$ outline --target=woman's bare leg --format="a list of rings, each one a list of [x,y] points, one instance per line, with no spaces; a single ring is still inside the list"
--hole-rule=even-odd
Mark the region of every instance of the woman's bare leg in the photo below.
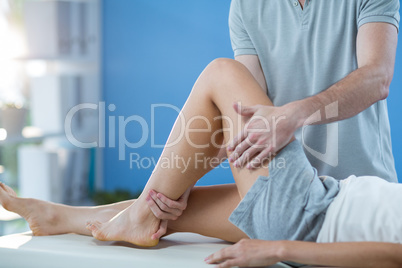
[[[5,209],[16,213],[26,219],[34,235],[52,235],[70,233],[74,233],[86,235],[91,235],[91,232],[85,227],[87,220],[107,221],[123,210],[130,206],[136,200],[130,200],[108,205],[88,207],[68,206],[30,198],[19,198],[11,188],[1,183],[0,186],[0,203]]]
[[[152,213],[146,203],[145,197],[149,190],[154,189],[172,199],[178,199],[190,185],[202,177],[209,169],[204,167],[205,162],[197,162],[197,155],[205,159],[216,157],[220,149],[218,145],[225,144],[244,127],[245,122],[233,109],[233,102],[239,102],[243,105],[250,106],[259,104],[264,105],[272,105],[272,103],[261,89],[259,85],[247,68],[240,63],[230,59],[219,59],[210,64],[199,77],[173,129],[160,159],[169,159],[172,155],[179,157],[189,164],[186,170],[178,167],[174,168],[165,168],[159,161],[142,194],[136,202],[106,223],[92,222],[88,226],[95,238],[102,240],[123,240],[137,245],[148,246],[156,245],[158,241],[150,238],[158,230],[160,222]],[[259,175],[268,175],[267,167],[254,170],[232,168],[232,170],[240,196],[244,196]],[[191,130],[205,130],[191,133]],[[185,136],[181,137],[183,129]]]
[[[31,199],[23,199],[15,197],[10,193],[9,197],[0,191],[0,201],[8,209],[18,213],[29,221],[32,231],[37,235],[68,233],[91,234],[84,227],[86,220],[104,222],[132,204],[132,200],[111,205],[95,207],[72,207]],[[169,232],[182,231],[189,231],[220,238],[234,242],[241,238],[246,236],[228,221],[228,217],[241,199],[235,185],[220,186],[196,188],[192,193],[188,203],[188,208],[179,220],[169,223]],[[231,118],[237,117],[232,108],[232,103],[239,100],[245,105],[263,104],[270,105],[271,103],[245,68],[238,63],[230,60],[220,60],[210,65],[197,82],[184,110],[188,107],[202,105],[204,100],[197,95],[201,94],[208,98],[215,86],[221,89],[218,99],[224,98],[225,105],[208,107],[204,106],[204,111],[213,108],[213,113],[220,115],[220,109],[229,111]],[[268,171],[263,169],[255,171],[237,169],[233,171],[237,184],[242,183],[238,189],[243,197],[258,175],[267,175]],[[196,178],[209,171],[212,165],[204,167],[201,163],[201,168],[196,171]],[[236,93],[230,94],[231,89],[236,87],[246,89]],[[206,157],[215,156],[218,150],[207,152]],[[204,128],[204,125],[197,125],[195,120],[191,128]],[[229,128],[228,121],[224,121],[220,123],[225,128]],[[207,133],[206,141],[210,142],[211,133]],[[201,141],[189,135],[194,143]],[[216,136],[216,143],[223,139],[223,137]],[[147,187],[161,191],[161,187]],[[236,121],[230,128],[236,130]],[[248,181],[241,180],[242,177],[246,177]],[[190,99],[197,100],[195,105]],[[229,77],[229,82],[222,77]],[[142,209],[148,206],[143,204]],[[240,126],[245,123],[240,121]],[[199,136],[198,132],[193,136]],[[230,95],[225,96],[225,92]],[[201,124],[206,123],[202,120]]]
[[[132,204],[136,200],[130,200],[108,205],[89,207],[80,207],[63,205],[30,198],[18,198],[13,190],[4,184],[0,184],[0,203],[8,210],[17,213],[27,220],[34,235],[40,236],[73,233],[84,235],[91,235],[91,231],[84,227],[88,218],[96,221],[105,222]],[[200,187],[195,187],[192,192],[189,199],[187,208],[177,221],[169,221],[168,233],[181,232],[192,232],[233,242],[235,242],[247,236],[228,221],[229,216],[239,202],[240,198],[235,184]]]
[[[211,237],[219,238],[231,242],[237,242],[243,238],[248,238],[248,236],[235,226],[228,220],[230,215],[237,206],[241,199],[238,193],[237,186],[234,184],[227,184],[224,185],[196,187],[191,193],[188,202],[187,208],[181,216],[175,221],[169,221],[168,226],[168,234],[176,232],[192,232]]]

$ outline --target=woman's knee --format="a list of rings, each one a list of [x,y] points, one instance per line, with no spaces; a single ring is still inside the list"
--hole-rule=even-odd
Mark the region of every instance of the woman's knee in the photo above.
[[[213,92],[217,87],[221,91],[225,89],[225,88],[229,89],[233,87],[225,87],[237,81],[235,80],[245,76],[241,75],[249,72],[247,68],[241,63],[235,60],[227,58],[219,58],[212,61],[205,69],[202,75],[202,81],[207,83],[206,88],[211,89]]]
[[[211,73],[214,75],[222,79],[228,76],[232,76],[238,72],[242,72],[247,71],[246,67],[241,63],[233,59],[225,58],[218,58],[214,60],[206,67],[211,71]]]
[[[240,85],[245,85],[249,81],[255,80],[253,76],[247,68],[241,63],[235,60],[227,58],[219,58],[212,61],[204,70],[197,81],[192,92],[198,96],[203,96],[216,101],[217,93],[221,96],[229,96],[237,93],[236,90],[242,89]],[[257,89],[258,87],[258,83],[254,83]]]

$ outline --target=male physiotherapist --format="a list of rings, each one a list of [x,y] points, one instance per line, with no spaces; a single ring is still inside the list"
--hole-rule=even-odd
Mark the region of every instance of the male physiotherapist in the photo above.
[[[386,100],[393,75],[400,15],[399,14],[399,0],[236,0],[232,0],[229,21],[231,40],[236,59],[248,68],[276,106],[275,108],[262,106],[242,107],[242,114],[251,117],[255,113],[264,115],[271,124],[271,131],[255,132],[245,129],[231,146],[240,157],[235,159],[237,165],[251,167],[259,163],[261,159],[282,148],[294,134],[302,143],[309,159],[320,175],[329,175],[341,180],[352,174],[378,176],[394,183],[397,179],[391,147],[390,130]],[[252,161],[247,161],[247,156],[255,156]],[[301,128],[308,123],[312,126]]]

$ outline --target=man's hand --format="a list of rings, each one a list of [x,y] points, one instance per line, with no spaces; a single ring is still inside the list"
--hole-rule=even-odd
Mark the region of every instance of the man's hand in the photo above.
[[[167,197],[161,193],[157,193],[155,190],[150,190],[146,198],[147,203],[149,207],[153,213],[157,218],[161,220],[160,226],[158,231],[152,236],[152,239],[158,239],[166,233],[168,220],[174,220],[178,219],[178,217],[182,215],[183,211],[186,209],[187,205],[188,198],[193,187],[194,186],[190,186],[186,191],[178,200],[172,200]]]
[[[298,119],[292,108],[295,105],[286,105],[279,107],[267,106],[259,105],[246,107],[242,107],[237,103],[233,106],[237,113],[249,119],[248,120],[242,132],[236,137],[233,140],[228,147],[228,151],[233,151],[229,158],[229,162],[234,162],[234,167],[246,167],[250,169],[258,168],[264,164],[266,160],[270,158],[287,144],[289,143],[298,127]]]
[[[234,245],[223,249],[211,255],[205,259],[206,263],[211,264],[218,264],[216,267],[222,268],[227,267],[239,266],[244,267],[252,267],[267,266],[272,265],[280,261],[279,256],[280,248],[279,241],[269,241],[257,240],[243,239]]]

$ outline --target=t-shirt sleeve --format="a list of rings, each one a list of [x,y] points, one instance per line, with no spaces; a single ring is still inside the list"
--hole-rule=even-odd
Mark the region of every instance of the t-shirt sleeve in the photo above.
[[[359,27],[366,23],[375,22],[382,22],[389,23],[395,26],[399,30],[400,14],[399,12],[400,4],[399,0],[363,0],[361,5],[360,12],[357,23]]]
[[[229,26],[231,42],[234,53],[235,56],[244,55],[256,55],[257,53],[255,48],[244,26],[241,14],[241,12],[238,0],[232,0],[230,9],[229,18]]]

